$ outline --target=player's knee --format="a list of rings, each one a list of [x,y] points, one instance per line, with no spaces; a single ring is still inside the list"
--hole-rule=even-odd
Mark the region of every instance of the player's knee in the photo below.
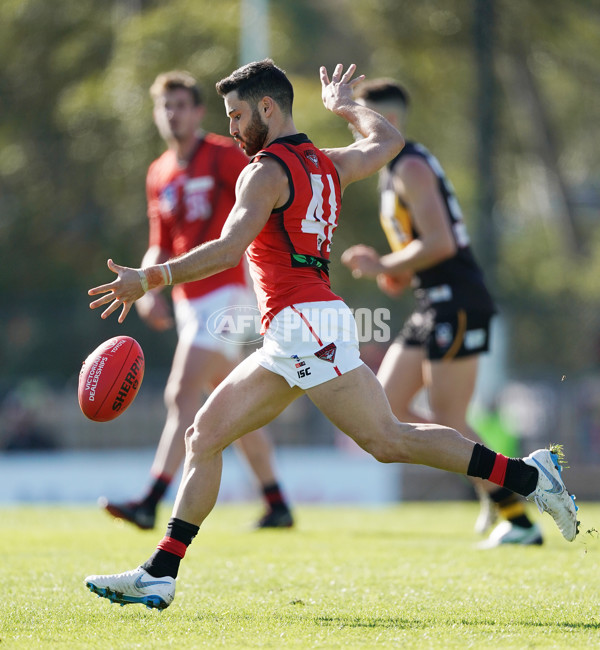
[[[186,456],[189,458],[206,458],[214,455],[222,450],[222,445],[220,445],[218,436],[213,432],[209,431],[198,425],[198,421],[186,430],[185,435]]]
[[[365,448],[378,462],[385,463],[410,463],[411,459],[407,449],[402,440],[402,432],[396,425],[392,425],[382,429],[380,435],[369,441]]]
[[[196,442],[195,437],[196,439],[196,430],[193,425],[186,429],[184,437],[186,453],[192,452]]]

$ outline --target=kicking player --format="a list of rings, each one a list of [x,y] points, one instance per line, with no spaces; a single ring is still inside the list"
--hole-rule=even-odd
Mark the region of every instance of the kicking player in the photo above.
[[[167,262],[138,269],[107,262],[117,279],[88,291],[96,297],[91,308],[106,307],[101,315],[105,318],[120,308],[119,321],[123,322],[132,305],[146,290],[206,277],[236,265],[246,250],[263,320],[264,346],[239,364],[218,386],[196,415],[193,425],[186,432],[186,456],[183,473],[168,529],[151,557],[138,568],[120,574],[88,576],[84,581],[92,592],[121,604],[140,603],[152,608],[166,608],[173,600],[180,561],[216,501],[220,483],[223,449],[240,437],[272,420],[303,393],[340,429],[381,462],[416,463],[486,479],[533,499],[540,508],[550,513],[566,540],[573,541],[577,533],[576,508],[562,481],[557,455],[542,448],[524,459],[508,458],[462,436],[458,431],[438,424],[400,422],[393,414],[380,382],[359,357],[356,326],[348,306],[331,290],[327,271],[332,235],[337,225],[343,188],[378,171],[399,153],[405,143],[400,132],[379,114],[353,100],[353,88],[364,76],[353,79],[355,67],[336,66],[330,81],[326,68],[320,69],[324,107],[351,124],[364,138],[344,148],[320,150],[295,127],[292,115],[293,88],[284,72],[267,59],[244,66],[216,84],[230,122],[230,132],[253,161],[241,172],[236,189],[236,202],[219,237]]]
[[[143,266],[153,265],[190,250],[199,244],[217,238],[234,203],[236,179],[248,163],[248,158],[228,138],[199,130],[205,111],[201,87],[188,72],[171,71],[158,75],[150,90],[154,105],[154,121],[168,149],[149,166],[146,184],[149,222],[149,245],[142,261]],[[234,367],[241,357],[240,345],[212,336],[206,327],[211,315],[231,307],[256,305],[255,297],[247,285],[245,268],[241,262],[207,278],[181,284],[174,288],[172,294],[178,341],[165,391],[166,419],[150,472],[151,480],[147,492],[139,499],[117,504],[102,496],[98,503],[112,516],[129,521],[141,529],[152,529],[155,524],[157,508],[185,456],[184,436],[203,400]],[[237,443],[259,483],[267,510],[255,526],[259,528],[286,528],[293,525],[292,515],[278,482],[273,465],[271,441],[260,428],[241,438]],[[136,304],[139,315],[152,328],[163,332],[173,326],[171,310],[159,287],[146,293]]]

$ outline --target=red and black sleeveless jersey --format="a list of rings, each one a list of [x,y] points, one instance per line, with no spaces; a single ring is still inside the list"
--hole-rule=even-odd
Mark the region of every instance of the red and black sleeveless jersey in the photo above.
[[[253,161],[266,157],[276,160],[283,168],[287,176],[289,185],[289,198],[286,204],[274,210],[266,224],[247,250],[250,271],[261,312],[262,332],[266,330],[270,321],[279,311],[293,304],[334,300],[340,299],[331,291],[328,270],[332,236],[336,228],[341,204],[341,189],[337,171],[332,161],[321,151],[315,147],[305,134],[297,134],[276,140],[263,150],[257,153]]]

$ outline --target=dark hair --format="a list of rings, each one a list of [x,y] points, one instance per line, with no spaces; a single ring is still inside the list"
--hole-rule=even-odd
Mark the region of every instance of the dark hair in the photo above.
[[[163,94],[168,91],[179,89],[187,90],[191,95],[195,106],[200,106],[204,104],[202,90],[194,77],[186,71],[175,70],[159,74],[150,88],[150,95],[154,101]]]
[[[285,71],[276,66],[271,59],[267,58],[260,61],[252,62],[237,69],[227,77],[216,83],[216,90],[222,97],[231,92],[236,91],[240,100],[256,105],[263,97],[268,96],[273,98],[283,112],[291,115],[294,94],[292,85],[286,75]]]
[[[393,101],[402,105],[405,109],[409,107],[410,101],[409,95],[405,88],[395,81],[391,79],[382,78],[369,81],[365,81],[358,86],[354,93],[355,98],[374,103],[387,102]]]

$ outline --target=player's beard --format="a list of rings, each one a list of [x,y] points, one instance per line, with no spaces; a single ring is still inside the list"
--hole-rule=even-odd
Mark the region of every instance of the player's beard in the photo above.
[[[246,131],[242,140],[244,147],[245,153],[250,157],[254,156],[259,151],[263,148],[266,142],[268,134],[268,127],[262,121],[258,109],[254,108],[252,114],[252,119],[246,130]]]

